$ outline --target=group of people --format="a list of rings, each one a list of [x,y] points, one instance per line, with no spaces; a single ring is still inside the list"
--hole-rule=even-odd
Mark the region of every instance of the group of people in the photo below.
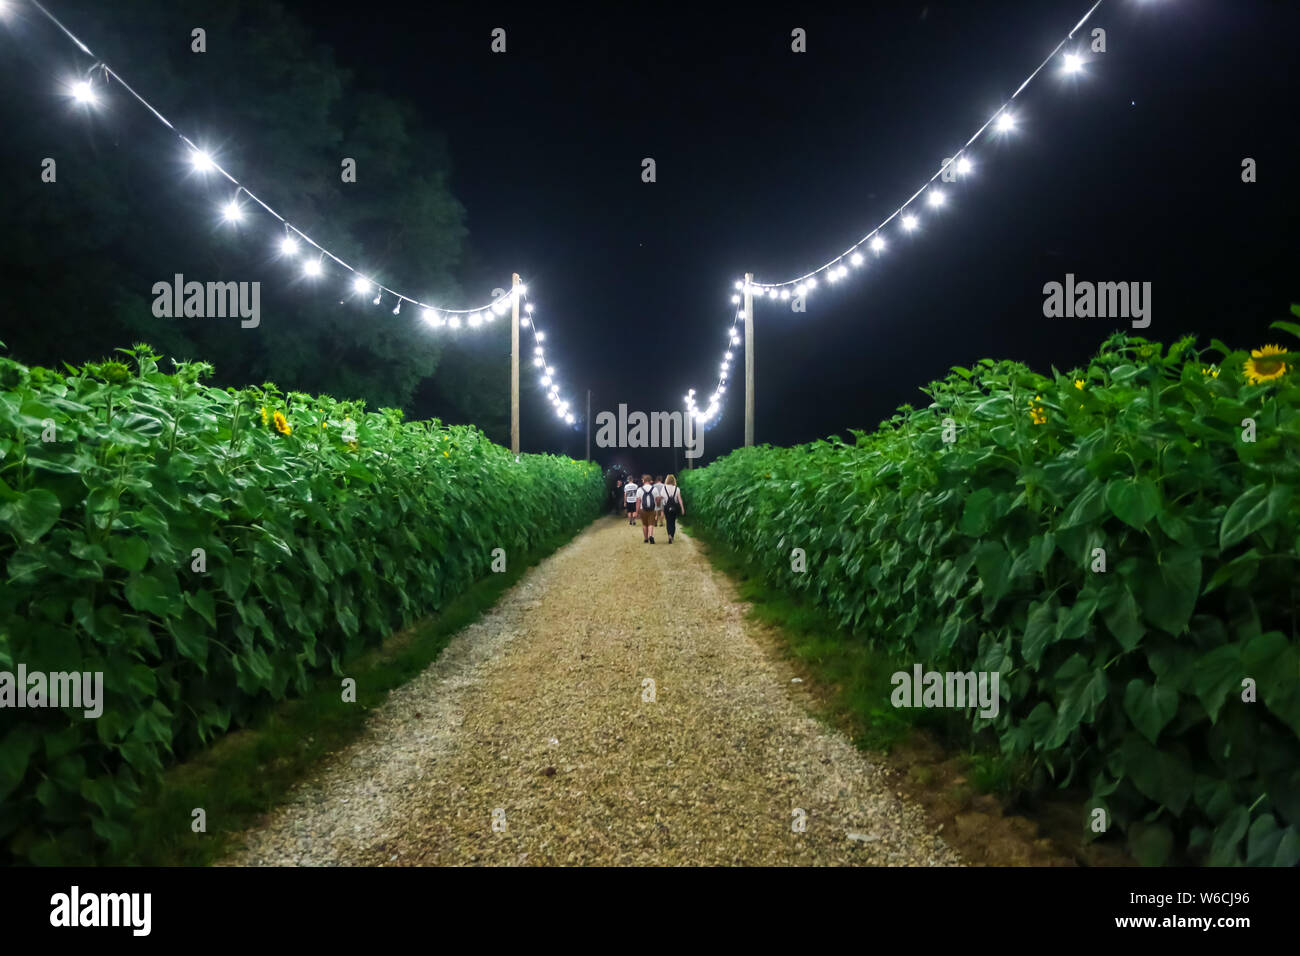
[[[635,525],[639,519],[643,532],[643,543],[655,544],[654,529],[665,525],[668,533],[668,543],[672,544],[676,531],[676,520],[685,514],[684,503],[674,475],[653,478],[648,474],[644,474],[640,486],[629,477],[623,488],[625,506],[629,525]]]

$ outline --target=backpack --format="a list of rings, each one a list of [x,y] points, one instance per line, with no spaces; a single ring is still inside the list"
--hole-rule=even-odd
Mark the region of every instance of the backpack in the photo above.
[[[642,488],[640,493],[641,495],[641,506],[643,511],[651,511],[655,510],[655,504],[653,490],[653,486],[649,489]]]
[[[679,493],[676,486],[672,486],[664,507],[665,514],[674,516],[678,515]]]

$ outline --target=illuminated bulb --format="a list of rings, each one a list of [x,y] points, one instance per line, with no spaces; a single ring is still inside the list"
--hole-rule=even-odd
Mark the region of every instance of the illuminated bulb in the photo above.
[[[553,367],[548,366],[545,370],[546,375],[550,376],[554,376],[554,371]]]
[[[468,322],[471,328],[477,328],[482,322],[480,314],[476,312],[470,315]]]
[[[909,215],[902,217],[902,224],[905,230],[911,231],[916,228],[918,221],[914,215]]]
[[[845,265],[840,265],[838,271],[839,276],[842,278],[848,274],[848,269]]]
[[[733,304],[740,304],[741,299],[739,295],[734,295],[730,298]]]
[[[531,313],[534,307],[531,303],[525,304],[525,312]]]
[[[308,260],[304,265],[304,272],[307,277],[317,277],[321,275],[322,271],[322,266],[319,260]]]
[[[850,261],[854,266],[858,266],[862,264],[863,258],[861,254],[857,252],[854,252],[851,257]]]
[[[367,293],[371,290],[372,286],[369,280],[359,277],[354,280],[353,286],[356,292],[363,294]]]
[[[571,414],[566,414],[565,419],[566,423],[571,424],[575,423],[575,417]]]
[[[543,352],[542,347],[538,346],[534,348],[535,355],[540,356]]]
[[[827,277],[829,281],[833,282],[838,280],[839,276],[838,269],[833,268],[828,271]]]
[[[297,240],[291,236],[287,236],[282,239],[280,246],[280,251],[282,255],[291,257],[296,255],[299,248],[299,244]]]
[[[996,129],[1000,132],[1010,132],[1014,127],[1015,121],[1012,115],[1006,112],[999,114],[996,125]]]
[[[1065,73],[1070,74],[1079,72],[1083,65],[1083,58],[1077,54],[1071,53],[1067,53],[1064,57],[1063,69]]]
[[[194,169],[201,172],[205,172],[214,168],[214,164],[209,154],[201,150],[195,150],[191,155],[191,159]]]
[[[376,296],[372,301],[373,304],[379,304],[381,300],[381,295],[383,294],[377,292]]]
[[[806,294],[807,289],[806,285],[802,284],[797,285],[795,289],[795,294],[798,296],[802,296]]]
[[[527,290],[527,285],[521,284],[514,288],[517,295],[522,295],[526,294]]]
[[[74,84],[71,90],[71,94],[77,102],[89,105],[96,105],[97,99],[94,90],[89,81],[83,80]]]
[[[542,367],[544,364],[544,360],[539,356],[534,359],[535,366]]]
[[[928,201],[931,206],[937,207],[943,204],[945,197],[942,191],[934,190],[929,193]]]
[[[744,284],[741,280],[737,280],[734,285],[735,289],[740,290],[744,288]]]
[[[780,293],[780,298],[783,300],[788,300],[790,297],[790,293],[789,289],[783,288]]]
[[[437,313],[430,309],[426,308],[422,310],[422,317],[425,322],[435,327],[441,324]]]
[[[520,328],[525,328],[529,325],[529,321],[530,321],[528,317],[521,317],[519,321]]]
[[[806,283],[808,289],[816,288],[817,283],[817,279],[809,277]]]
[[[243,210],[237,200],[232,199],[224,208],[223,216],[226,221],[236,223],[242,220],[243,216]]]
[[[549,376],[544,376],[541,381],[542,386],[547,386],[551,385],[551,380]]]
[[[779,293],[775,288],[768,288],[768,294],[769,298],[776,298]]]
[[[454,329],[458,329],[461,325],[461,321],[459,316],[451,316],[448,321],[449,326]]]
[[[400,313],[401,301],[402,300],[398,299],[397,303],[392,311],[393,314],[396,315]]]
[[[956,171],[960,174],[965,175],[971,172],[973,167],[971,161],[965,157],[962,157],[957,160],[956,167]]]
[[[545,333],[540,331],[536,332],[536,341],[540,342],[545,340]]]
[[[885,247],[885,243],[882,237],[877,236],[872,239],[871,245],[872,249],[878,253]]]

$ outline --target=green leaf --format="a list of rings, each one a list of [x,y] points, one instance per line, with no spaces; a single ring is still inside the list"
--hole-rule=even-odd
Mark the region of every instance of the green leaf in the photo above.
[[[1165,864],[1172,853],[1175,838],[1169,827],[1162,823],[1144,823],[1138,822],[1129,827],[1129,847],[1134,856],[1142,866],[1161,866]]]
[[[1155,747],[1138,734],[1127,734],[1118,753],[1123,772],[1144,795],[1167,807],[1178,817],[1188,802],[1193,783],[1193,774],[1187,762],[1175,753]]]
[[[1022,654],[1027,663],[1034,667],[1038,666],[1044,649],[1055,639],[1055,606],[1049,601],[1031,605],[1022,642]]]
[[[37,541],[55,525],[61,513],[61,505],[57,496],[50,489],[36,488],[22,494],[16,499],[0,507],[0,519],[7,523],[21,542],[29,544]]]
[[[1153,482],[1146,478],[1122,478],[1110,480],[1107,484],[1105,494],[1106,503],[1114,514],[1127,524],[1138,530],[1143,530],[1149,521],[1156,516],[1160,509],[1161,500],[1159,490]]]
[[[1106,512],[1106,502],[1104,496],[1104,487],[1101,481],[1095,479],[1081,490],[1066,511],[1058,525],[1058,529],[1066,529],[1095,522]]]
[[[1262,485],[1255,485],[1243,492],[1227,509],[1222,520],[1219,537],[1221,550],[1226,550],[1272,521],[1283,513],[1291,495],[1290,486],[1278,484],[1270,489]]]
[[[1178,692],[1157,683],[1152,686],[1139,678],[1133,678],[1126,687],[1124,699],[1124,709],[1137,728],[1149,742],[1155,744],[1162,729],[1173,719],[1178,707]]]
[[[1103,611],[1103,618],[1108,628],[1125,651],[1130,651],[1136,648],[1146,631],[1142,624],[1136,600],[1128,587],[1121,582],[1117,585],[1118,597],[1110,607]]]
[[[147,566],[149,555],[149,543],[141,537],[132,537],[112,536],[108,543],[109,550],[115,560],[120,566],[129,571],[141,571]]]
[[[1219,713],[1229,693],[1238,686],[1243,675],[1240,648],[1234,644],[1220,646],[1199,658],[1192,679],[1192,688],[1204,707],[1212,722],[1216,722]]]
[[[1162,560],[1153,567],[1145,566],[1133,582],[1136,597],[1145,617],[1149,622],[1175,636],[1185,629],[1195,608],[1200,589],[1202,569],[1200,556],[1195,552],[1188,550],[1165,552]]]

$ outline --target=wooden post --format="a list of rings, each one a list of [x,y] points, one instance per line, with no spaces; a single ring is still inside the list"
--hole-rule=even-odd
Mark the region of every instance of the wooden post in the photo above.
[[[745,378],[745,427],[744,444],[747,448],[753,445],[754,437],[754,404],[755,396],[754,381],[753,306],[752,287],[753,273],[746,273],[744,294]]]
[[[519,393],[519,363],[520,297],[518,291],[520,284],[520,277],[516,272],[512,278],[512,318],[511,341],[511,452],[518,455],[520,450]]]

